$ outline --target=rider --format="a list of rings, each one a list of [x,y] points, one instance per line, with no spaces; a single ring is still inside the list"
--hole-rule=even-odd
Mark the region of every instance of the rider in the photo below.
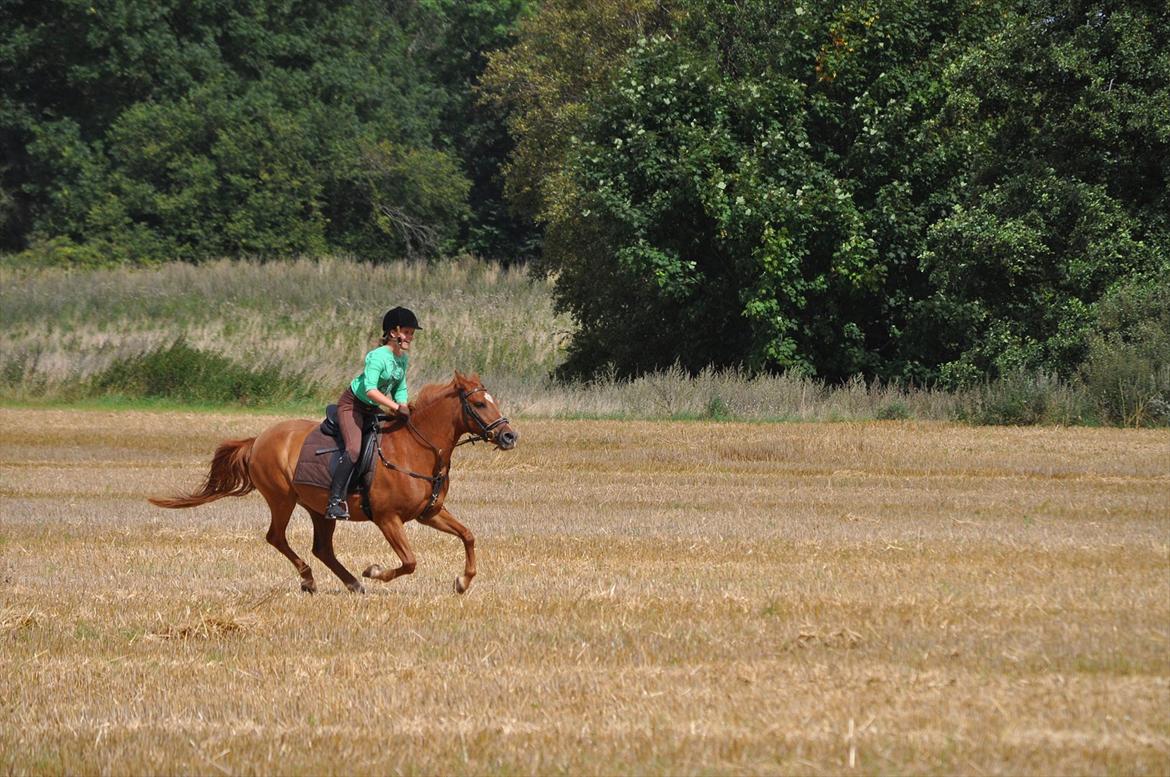
[[[344,454],[332,476],[328,506],[325,514],[327,518],[341,520],[349,519],[346,491],[351,474],[360,451],[362,432],[369,418],[381,408],[404,419],[409,418],[409,412],[406,377],[408,354],[416,330],[421,329],[414,312],[402,307],[395,307],[387,312],[383,318],[381,346],[366,354],[364,370],[357,375],[338,400],[338,419],[345,445]]]

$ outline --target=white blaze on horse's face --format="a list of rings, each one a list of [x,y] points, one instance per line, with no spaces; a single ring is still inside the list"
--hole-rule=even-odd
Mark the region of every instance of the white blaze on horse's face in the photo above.
[[[491,394],[485,391],[485,397],[488,402],[494,405],[495,405],[495,401]]]

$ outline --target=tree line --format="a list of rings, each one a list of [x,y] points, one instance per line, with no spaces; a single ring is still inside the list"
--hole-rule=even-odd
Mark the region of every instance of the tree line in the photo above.
[[[827,4],[792,0],[473,0],[299,2],[11,0],[0,5],[0,222],[4,249],[28,260],[85,264],[346,252],[372,261],[470,252],[507,262],[523,260],[555,278],[556,302],[580,324],[562,371],[569,375],[632,374],[676,364],[695,371],[709,366],[955,385],[1026,370],[1069,378],[1132,371],[1170,401],[1170,49],[1170,12],[1161,0],[852,0]]]
[[[459,248],[511,258],[517,248],[532,251],[523,226],[503,208],[498,171],[509,141],[500,116],[476,102],[474,90],[486,52],[507,43],[525,0],[437,0],[430,2],[235,0],[8,0],[0,4],[0,145],[3,155],[0,188],[1,249],[55,255],[76,263],[188,260],[230,256],[276,257],[345,251],[371,260],[444,255]]]

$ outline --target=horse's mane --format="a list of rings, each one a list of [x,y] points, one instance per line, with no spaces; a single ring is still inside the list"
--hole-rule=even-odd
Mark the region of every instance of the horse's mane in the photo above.
[[[421,408],[429,405],[440,398],[449,391],[454,381],[443,384],[427,384],[420,390],[414,403],[417,408]]]
[[[452,392],[455,385],[460,379],[478,384],[479,380],[478,375],[474,374],[465,376],[457,372],[451,381],[444,383],[426,384],[419,392],[413,404],[418,409],[422,409]]]

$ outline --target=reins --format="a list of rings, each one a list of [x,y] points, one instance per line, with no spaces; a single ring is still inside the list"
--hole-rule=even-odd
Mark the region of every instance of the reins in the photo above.
[[[420,518],[430,511],[438,501],[444,483],[447,479],[450,465],[448,461],[447,467],[448,473],[443,473],[443,463],[442,450],[429,441],[417,428],[411,419],[407,418],[405,424],[409,431],[433,451],[436,457],[435,471],[433,475],[426,475],[402,468],[386,459],[382,449],[381,441],[382,429],[378,428],[378,438],[376,446],[379,459],[386,468],[403,473],[413,478],[427,481],[432,484],[432,491],[429,499],[415,518]]]
[[[414,424],[412,418],[408,417],[405,422],[406,428],[436,455],[435,473],[429,476],[402,468],[386,459],[382,450],[381,441],[382,427],[378,426],[376,447],[379,459],[386,468],[403,473],[413,478],[428,481],[433,485],[429,500],[416,517],[420,519],[433,509],[439,498],[444,484],[449,478],[450,463],[449,459],[444,470],[442,449],[432,443]],[[477,423],[481,431],[455,443],[454,448],[466,443],[487,442],[491,440],[491,433],[495,428],[508,423],[508,419],[502,415],[490,424],[486,423],[470,404],[469,398],[476,393],[487,390],[481,386],[469,392],[459,391],[463,414]]]

